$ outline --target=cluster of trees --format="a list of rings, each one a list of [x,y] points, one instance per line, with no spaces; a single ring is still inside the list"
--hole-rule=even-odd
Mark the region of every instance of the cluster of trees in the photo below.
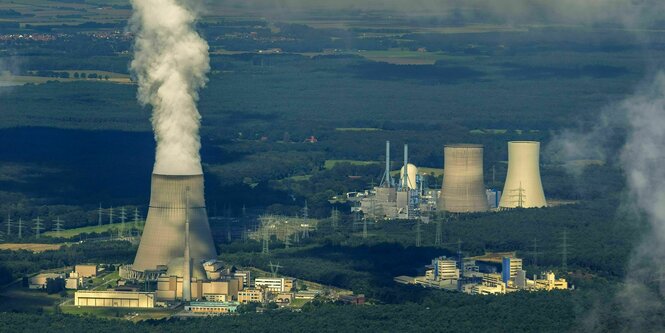
[[[132,261],[135,255],[137,247],[126,241],[105,241],[101,242],[86,242],[69,245],[64,245],[58,250],[51,250],[38,253],[25,250],[14,251],[8,250],[0,250],[0,284],[4,284],[20,277],[46,269],[57,268],[75,265],[79,263],[98,262],[128,263]]]

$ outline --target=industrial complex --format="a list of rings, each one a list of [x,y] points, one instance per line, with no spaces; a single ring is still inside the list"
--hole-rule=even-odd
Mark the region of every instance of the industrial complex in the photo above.
[[[543,272],[540,277],[534,275],[532,279],[528,279],[522,265],[522,259],[516,257],[515,253],[490,253],[482,256],[466,258],[452,258],[442,257],[434,258],[431,263],[425,267],[425,275],[416,277],[404,276],[395,277],[395,281],[399,283],[419,285],[425,287],[443,289],[477,295],[502,294],[521,290],[530,291],[536,291],[540,290],[549,291],[557,289],[564,290],[569,288],[566,279],[557,278],[552,271]]]
[[[30,288],[43,289],[51,279],[63,279],[66,289],[76,289],[74,305],[78,307],[120,307],[127,308],[182,307],[186,312],[210,315],[236,312],[240,304],[273,302],[286,307],[296,300],[312,299],[321,294],[321,290],[299,288],[299,281],[294,278],[278,276],[275,271],[268,275],[247,269],[242,270],[218,260],[206,210],[202,174],[188,175],[167,175],[154,173],[152,177],[150,205],[145,226],[133,264],[113,268],[117,284],[103,289],[87,287],[100,271],[109,274],[105,267],[94,265],[77,265],[70,274],[47,273],[33,277],[29,282]],[[362,213],[365,220],[409,219],[427,222],[433,212],[442,211],[456,214],[484,212],[517,208],[543,207],[547,205],[540,180],[538,142],[508,142],[508,169],[504,190],[487,189],[484,182],[483,146],[474,144],[453,144],[444,146],[444,169],[441,189],[426,183],[424,175],[419,173],[418,167],[409,162],[408,146],[404,145],[402,166],[394,174],[390,164],[390,142],[386,142],[386,155],[384,175],[379,185],[350,199],[356,213]],[[477,294],[498,294],[521,290],[548,290],[569,288],[565,280],[556,278],[552,272],[545,272],[539,277],[527,278],[520,259],[514,253],[490,254],[480,257],[462,258],[461,252],[457,258],[437,257],[425,268],[424,275],[415,277],[401,276],[395,278],[396,282]],[[286,248],[309,236],[310,231],[317,230],[319,221],[308,217],[306,206],[301,217],[266,215],[259,217],[257,230],[245,236],[263,243],[263,253],[269,253],[268,241],[273,238],[284,243]],[[364,304],[364,297],[343,293],[334,299],[353,304]]]
[[[425,184],[423,175],[418,173],[418,167],[410,163],[408,157],[408,146],[404,145],[404,162],[399,172],[399,178],[396,182],[391,175],[390,154],[390,143],[386,141],[386,156],[384,176],[380,185],[363,193],[346,196],[352,201],[356,201],[355,211],[363,212],[366,219],[376,220],[409,219],[421,219],[427,222],[431,212],[438,211],[453,213],[473,213],[518,208],[538,208],[547,206],[540,176],[539,156],[541,143],[533,141],[508,141],[508,170],[503,191],[486,187],[484,181],[483,153],[484,149],[482,145],[472,144],[453,144],[444,146],[444,164],[442,185],[440,189],[432,188]]]

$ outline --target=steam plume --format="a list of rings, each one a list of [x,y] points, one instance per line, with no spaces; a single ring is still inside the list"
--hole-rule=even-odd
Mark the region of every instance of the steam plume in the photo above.
[[[136,33],[135,46],[135,57],[131,64],[131,69],[138,79],[138,99],[144,105],[150,104],[153,108],[152,121],[157,147],[154,173],[169,175],[188,175],[201,174],[199,129],[200,125],[200,115],[197,109],[198,92],[207,82],[206,75],[210,69],[207,43],[195,31],[194,26],[197,16],[193,9],[184,5],[181,0],[131,0],[134,11],[130,24],[131,30]]]

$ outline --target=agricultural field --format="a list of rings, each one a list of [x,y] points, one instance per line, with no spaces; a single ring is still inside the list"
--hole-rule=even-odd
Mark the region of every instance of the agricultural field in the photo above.
[[[41,252],[60,249],[61,246],[66,245],[66,243],[54,244],[25,243],[0,243],[0,250],[10,250],[12,251],[25,250],[38,253]]]

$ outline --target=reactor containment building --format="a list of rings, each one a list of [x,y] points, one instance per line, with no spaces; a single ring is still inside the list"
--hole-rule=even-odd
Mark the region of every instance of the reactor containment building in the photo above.
[[[539,156],[540,152],[540,143],[535,141],[512,141],[508,143],[508,168],[502,196],[499,205],[499,209],[522,208],[531,208],[546,207],[547,205],[542,185],[540,174]]]
[[[444,146],[444,174],[440,204],[441,210],[457,213],[484,212],[489,210],[486,192],[484,184],[483,163],[483,153],[484,149],[482,145],[470,144],[455,144]]]

